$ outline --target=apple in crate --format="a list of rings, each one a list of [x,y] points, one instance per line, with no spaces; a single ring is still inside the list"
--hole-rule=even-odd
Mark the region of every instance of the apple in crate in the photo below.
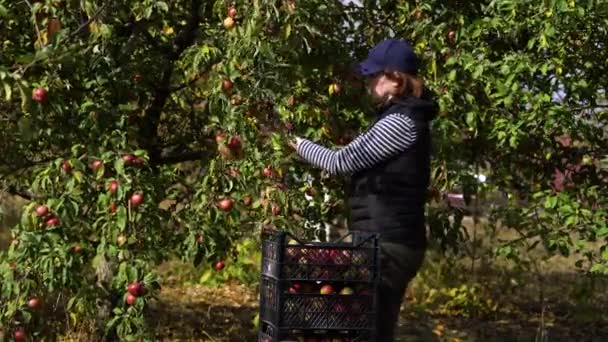
[[[370,276],[370,272],[368,268],[366,267],[359,269],[359,279],[362,280],[368,280]]]
[[[347,279],[356,279],[358,274],[358,268],[353,266],[354,267],[350,267],[344,274],[344,277]]]
[[[329,257],[332,263],[338,265],[345,265],[349,263],[350,261],[350,251],[346,250],[335,249],[331,249],[329,252]]]
[[[353,251],[352,258],[351,256],[352,264],[355,265],[359,266],[363,265],[367,265],[367,256],[365,251]]]
[[[292,294],[300,293],[301,288],[302,290],[302,285],[298,283],[294,283],[288,290],[288,292]]]
[[[354,294],[354,290],[351,288],[347,286],[348,287],[344,287],[340,292],[341,295],[350,295]]]
[[[332,286],[328,284],[322,286],[320,290],[320,294],[325,294],[323,295],[332,294],[334,293],[334,290]]]
[[[299,248],[289,247],[290,246],[298,246],[299,244],[296,240],[292,239],[290,239],[287,245],[286,252],[286,254],[288,261],[297,260],[298,260]]]
[[[338,303],[334,305],[333,311],[337,313],[345,313],[347,311],[347,307],[343,304],[342,303]]]

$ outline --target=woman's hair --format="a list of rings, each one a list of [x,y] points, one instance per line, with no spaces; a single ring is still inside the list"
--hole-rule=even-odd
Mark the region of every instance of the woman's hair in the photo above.
[[[395,94],[390,94],[396,97],[406,97],[413,96],[419,98],[423,95],[424,89],[424,81],[419,77],[415,75],[410,74],[397,71],[385,70],[384,75],[391,80],[397,82],[397,90]]]

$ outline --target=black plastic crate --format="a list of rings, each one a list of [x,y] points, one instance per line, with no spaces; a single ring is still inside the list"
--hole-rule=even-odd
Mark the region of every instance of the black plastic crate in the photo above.
[[[316,242],[302,242],[287,232],[276,232],[266,236],[263,242],[262,273],[260,288],[260,328],[259,341],[274,342],[296,340],[303,337],[305,341],[331,341],[330,337],[336,341],[374,341],[377,302],[376,292],[379,275],[378,241],[376,235],[352,233],[335,242],[328,243]],[[353,242],[342,242],[350,235]]]
[[[357,282],[372,282],[376,281],[379,268],[378,261],[378,243],[376,235],[357,233],[350,233],[339,240],[331,243],[315,242],[302,242],[288,233],[280,232],[268,236],[263,241],[262,268],[262,275],[282,280],[297,280],[306,281],[311,280]],[[343,242],[347,236],[352,236],[352,242],[348,243]]]
[[[372,334],[368,331],[330,331],[322,330],[310,331],[298,329],[285,330],[281,331],[272,325],[266,322],[264,322],[261,327],[258,337],[259,342],[314,342],[365,342],[374,341]],[[279,338],[275,338],[275,337],[278,333]]]

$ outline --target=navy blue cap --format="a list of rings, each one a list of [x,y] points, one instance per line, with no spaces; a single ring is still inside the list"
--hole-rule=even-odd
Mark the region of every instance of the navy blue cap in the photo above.
[[[356,71],[363,75],[368,76],[387,70],[416,74],[418,66],[418,58],[410,44],[403,40],[390,38],[382,41],[375,46],[370,50],[367,58],[357,66]]]

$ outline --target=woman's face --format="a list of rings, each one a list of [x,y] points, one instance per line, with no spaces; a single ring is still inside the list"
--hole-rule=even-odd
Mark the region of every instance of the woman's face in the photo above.
[[[397,89],[397,82],[390,79],[383,73],[379,73],[379,74],[371,76],[368,81],[368,92],[376,99],[382,99],[395,93]]]

